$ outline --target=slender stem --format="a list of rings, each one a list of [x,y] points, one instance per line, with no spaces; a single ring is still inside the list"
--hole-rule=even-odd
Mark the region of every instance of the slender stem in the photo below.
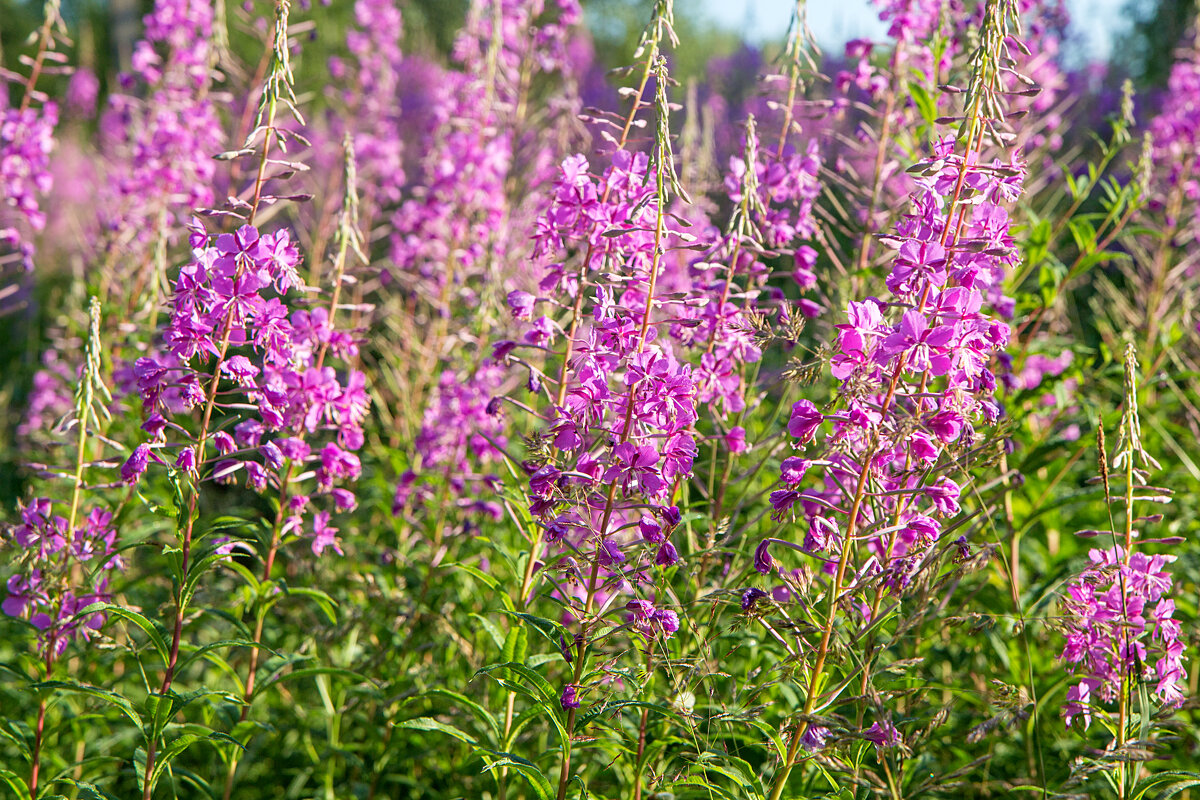
[[[807,718],[813,710],[818,692],[818,682],[821,678],[828,652],[839,599],[851,551],[852,533],[855,529],[865,493],[865,489],[870,470],[865,468],[860,473],[855,492],[853,505],[847,525],[848,531],[845,535],[833,586],[830,592],[826,622],[822,630],[822,636],[810,674],[807,694],[803,709],[804,717],[792,737],[786,759],[775,777],[769,800],[779,800],[789,776],[804,735],[809,726]]]
[[[47,706],[46,698],[43,694],[39,699],[38,712],[35,730],[35,738],[31,758],[31,773],[29,786],[30,800],[37,800],[42,746],[44,739],[44,731]],[[43,663],[46,681],[50,680],[53,659],[49,648],[44,657]]]
[[[645,751],[649,708],[642,708],[639,729],[638,743],[635,762],[635,773],[634,800],[641,800],[642,792],[643,762]],[[653,675],[653,651],[648,647],[646,652],[647,668],[647,685]]]
[[[31,68],[30,74],[24,86],[24,92],[18,113],[23,114],[30,107],[37,82],[42,71],[47,53],[51,46],[53,26],[56,19],[55,14],[47,13],[38,35],[38,50]]]
[[[1133,542],[1134,474],[1134,454],[1131,449],[1125,455],[1125,509],[1124,550],[1122,558],[1125,570],[1128,571],[1131,560]],[[1127,740],[1128,709],[1131,689],[1128,668],[1122,667],[1119,706],[1119,722],[1117,732],[1117,751],[1123,750]],[[1124,757],[1119,754],[1118,767],[1118,800],[1124,800],[1127,796],[1127,763]],[[1127,658],[1129,650],[1128,635],[1128,624],[1121,626],[1121,636],[1124,652],[1119,654],[1119,659]],[[1128,619],[1126,588],[1126,582],[1122,576],[1120,583],[1122,596],[1122,617]],[[1136,384],[1129,391],[1136,392]]]
[[[178,587],[170,652],[159,693],[165,699],[173,683],[181,642],[185,606],[183,600],[183,583],[190,567],[192,538],[197,517],[200,489],[198,485],[192,487],[187,503],[187,517],[181,542],[180,573],[183,579]],[[202,465],[218,391],[222,368],[229,350],[234,319],[234,310],[231,306],[225,315],[218,354],[207,391],[205,406],[196,446],[196,461]],[[252,224],[260,202],[277,107],[273,93],[268,103],[268,115],[261,158],[254,189],[254,200],[248,216],[248,224]],[[152,779],[156,756],[157,735],[152,735],[147,743],[146,766],[144,776],[143,800],[151,800],[153,785]],[[239,279],[244,269],[244,264],[239,261],[234,280]]]
[[[32,761],[30,784],[30,800],[37,800],[41,750],[43,739],[47,703],[43,695],[39,701]]]
[[[530,546],[520,592],[517,602],[517,607],[522,610],[527,608],[529,595],[542,540],[535,533],[530,538]],[[503,743],[507,750],[515,713],[516,693],[509,689],[507,694]],[[501,767],[499,782],[499,799],[504,800],[507,796],[508,766]],[[518,527],[522,527],[511,506],[506,503],[510,513],[517,523]]]
[[[637,342],[636,353],[644,352],[653,304],[657,279],[661,263],[665,213],[662,200],[665,195],[664,173],[660,167],[656,172],[657,195],[656,216],[652,260],[642,319]],[[598,585],[600,561],[596,556],[592,561],[592,567],[584,610],[583,628],[578,649],[574,683],[578,683],[581,676],[586,653],[591,611]],[[571,736],[576,715],[575,709],[569,709],[566,729],[568,738],[564,746],[564,753],[560,774],[557,800],[563,800],[570,775]],[[610,483],[600,525],[598,529],[600,541],[604,540],[615,505],[619,476]],[[629,387],[625,417],[620,438],[621,443],[628,441],[632,425],[633,402],[640,382]]]
[[[857,482],[830,598],[828,612],[822,631],[822,638],[810,672],[802,719],[792,736],[787,755],[774,779],[770,800],[779,800],[792,769],[804,735],[809,727],[808,717],[815,706],[819,683],[826,661],[837,609],[837,604],[851,552],[871,466],[872,456],[864,459]],[[951,200],[947,208],[945,225],[941,237],[941,244],[945,247],[950,240],[952,230],[956,241],[965,218],[965,209],[957,227],[953,224],[967,173],[970,156],[976,146],[982,147],[983,126],[977,122],[971,128]],[[907,355],[901,355],[892,374],[880,412],[881,418],[886,418],[895,398],[896,390],[907,363]],[[926,281],[916,309],[923,312],[932,286]],[[972,116],[977,121],[982,97],[977,95]]]

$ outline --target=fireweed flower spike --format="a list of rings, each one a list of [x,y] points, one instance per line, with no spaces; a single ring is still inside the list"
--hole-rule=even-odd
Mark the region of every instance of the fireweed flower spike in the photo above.
[[[531,453],[528,495],[532,514],[546,532],[545,540],[568,556],[573,550],[588,560],[567,601],[569,616],[579,624],[573,674],[562,697],[569,733],[576,722],[577,698],[596,614],[614,603],[618,595],[648,580],[649,572],[675,564],[679,555],[668,538],[679,517],[670,510],[673,487],[690,476],[694,458],[695,387],[691,371],[661,342],[653,317],[663,304],[658,283],[664,272],[664,253],[674,245],[687,243],[689,235],[677,229],[667,211],[672,196],[684,197],[676,175],[667,116],[668,77],[659,46],[674,39],[672,3],[659,0],[636,53],[644,68],[632,109],[599,182],[592,176],[586,156],[574,156],[564,161],[549,206],[539,219],[534,254],[547,267],[538,288],[542,297],[560,297],[560,306],[572,309],[570,321],[561,327],[538,315],[539,302],[518,293],[509,296],[514,317],[533,319],[525,341],[543,348],[565,338],[566,346],[557,386],[547,388],[553,403],[541,413],[548,424],[540,438],[550,446]],[[654,145],[649,155],[624,148],[651,77],[655,79]],[[632,601],[633,623],[643,635],[670,636],[679,626],[677,614],[639,598]],[[567,739],[559,774],[558,799],[564,798],[570,778],[571,744]],[[582,252],[581,264],[569,267],[561,254],[569,247]]]
[[[529,93],[531,81],[567,82],[572,70],[567,46],[583,14],[577,0],[472,0],[465,28],[457,35],[453,51],[456,64],[440,76],[422,143],[422,158],[391,218],[390,253],[394,268],[384,275],[402,295],[412,295],[420,304],[421,314],[434,317],[434,339],[450,335],[454,324],[473,330],[478,313],[500,286],[520,285],[494,299],[510,298],[513,318],[524,321],[533,304],[533,279],[526,264],[526,237],[532,235],[557,163],[563,154],[561,141],[571,142],[569,118],[579,108],[568,81],[565,97],[540,110]],[[392,513],[419,512],[430,498],[429,484],[443,477],[448,482],[454,504],[463,510],[490,513],[500,507],[490,499],[495,478],[487,472],[506,446],[504,409],[491,401],[500,392],[507,373],[499,356],[474,361],[466,368],[458,357],[438,373],[429,393],[416,398],[415,405],[424,408],[412,460],[396,485]],[[558,334],[553,325],[541,317],[529,341],[541,347]],[[528,120],[534,113],[562,136],[536,135]],[[535,391],[543,378],[531,368],[525,383]],[[451,307],[468,311],[469,317],[451,321]],[[434,537],[440,539],[447,527],[439,521]]]
[[[1137,352],[1131,343],[1125,353],[1125,400],[1117,446],[1109,471],[1102,429],[1098,430],[1099,458],[1106,503],[1123,506],[1123,534],[1114,527],[1111,546],[1089,550],[1089,566],[1068,585],[1062,603],[1065,618],[1066,645],[1059,657],[1077,678],[1068,690],[1062,713],[1069,726],[1080,720],[1087,730],[1095,713],[1110,714],[1104,707],[1117,704],[1114,748],[1119,752],[1137,732],[1138,725],[1131,722],[1134,685],[1144,681],[1152,688],[1151,693],[1163,708],[1178,708],[1185,698],[1185,651],[1180,622],[1174,618],[1173,578],[1167,568],[1177,557],[1163,554],[1149,555],[1138,550],[1139,531],[1134,529],[1136,501],[1140,499],[1169,500],[1169,490],[1146,486],[1149,470],[1161,468],[1142,446],[1138,408]],[[1122,789],[1134,777],[1120,760],[1115,766]],[[1125,483],[1122,500],[1113,499],[1111,483],[1118,481]]]
[[[40,199],[49,192],[52,182],[50,159],[55,146],[54,130],[58,122],[58,106],[36,88],[58,43],[65,40],[65,28],[58,0],[47,0],[43,6],[43,21],[36,35],[36,54],[25,77],[5,71],[0,76],[0,313],[12,308],[23,276],[34,270],[34,236],[45,228],[46,218]],[[8,83],[15,79],[22,83],[22,100],[19,106],[10,106]]]
[[[293,107],[288,34],[289,2],[277,3],[270,62],[257,126],[242,152],[259,152],[259,164],[245,223],[232,232],[211,236],[198,223],[191,228],[192,261],[179,270],[170,304],[170,320],[163,332],[165,356],[140,358],[135,368],[145,413],[173,421],[184,431],[192,428],[186,419],[194,409],[201,413],[195,436],[179,445],[170,478],[184,498],[185,508],[179,533],[183,574],[191,563],[199,495],[207,480],[238,480],[241,475],[255,492],[279,491],[282,495],[270,550],[263,555],[268,578],[276,549],[284,536],[311,537],[313,553],[341,552],[327,511],[318,511],[315,497],[326,496],[334,507],[354,505],[345,487],[358,479],[362,467],[354,451],[363,444],[362,424],[368,403],[363,376],[351,368],[338,373],[329,360],[353,358],[358,348],[352,336],[336,329],[337,285],[330,306],[299,306],[290,296],[303,286],[298,271],[300,256],[287,231],[262,232],[252,222],[260,205],[278,200],[266,192],[270,147],[285,147],[285,134],[275,124],[279,103]],[[167,693],[174,679],[185,609],[182,596],[177,599],[171,649],[160,692]],[[151,452],[143,444],[122,471],[126,480],[137,481]],[[316,485],[302,495],[291,485],[293,473],[307,475]],[[147,774],[151,776],[157,742],[152,738],[147,749]],[[346,248],[342,249],[335,283],[340,284]],[[143,800],[149,800],[154,785],[146,779]],[[169,402],[169,391],[179,390],[179,403]]]
[[[910,197],[910,210],[883,241],[896,251],[887,284],[895,299],[890,303],[871,297],[850,304],[833,365],[842,378],[843,412],[826,416],[810,404],[797,403],[788,425],[797,449],[809,450],[817,434],[825,428],[828,466],[821,470],[824,484],[792,489],[797,470],[789,464],[783,476],[788,487],[772,498],[778,519],[802,511],[808,532],[803,548],[833,557],[829,605],[818,649],[809,667],[804,715],[810,714],[818,700],[835,620],[854,560],[855,542],[863,539],[872,557],[862,563],[856,582],[880,574],[887,591],[902,592],[936,541],[941,521],[958,513],[960,485],[946,473],[955,468],[950,447],[968,447],[976,439],[975,426],[995,423],[1000,411],[992,397],[997,383],[988,365],[1009,339],[1008,325],[986,313],[988,307],[1006,304],[1000,290],[1004,276],[1017,262],[1004,204],[1019,195],[1024,167],[1014,160],[983,162],[981,155],[988,139],[1005,142],[1001,106],[1015,9],[1006,2],[988,3],[980,33],[980,46],[970,59],[972,78],[964,97],[967,113],[958,137],[938,140],[931,159],[913,168],[916,186]],[[779,799],[809,726],[803,721],[793,735],[788,755],[774,777],[772,800]],[[754,557],[758,571],[770,571],[773,561],[763,544]],[[880,598],[877,592],[874,606],[866,605],[864,622],[871,622]],[[809,469],[803,479],[813,481],[815,470]]]
[[[566,40],[583,14],[577,0],[472,0],[467,25],[455,41],[453,53],[462,70],[446,70],[439,82],[431,128],[425,141],[422,161],[409,197],[396,210],[392,218],[391,255],[396,268],[393,275],[406,289],[410,286],[433,297],[443,318],[449,313],[448,302],[454,298],[475,306],[479,281],[495,279],[509,247],[508,231],[520,211],[504,186],[514,168],[531,168],[521,179],[522,186],[537,187],[546,168],[520,163],[518,135],[522,130],[528,80],[567,71]],[[540,193],[534,190],[529,199],[536,203]],[[553,22],[542,18],[551,11]],[[534,160],[546,160],[540,152]]]
[[[121,78],[121,86],[127,93],[112,94],[101,122],[101,138],[109,161],[108,194],[100,208],[102,229],[107,232],[109,248],[120,248],[120,255],[109,253],[103,257],[118,274],[101,276],[114,291],[123,291],[127,283],[135,294],[127,300],[136,307],[142,304],[137,292],[147,283],[147,273],[159,281],[166,264],[156,264],[152,271],[146,269],[163,239],[177,240],[194,209],[209,207],[214,202],[215,154],[221,150],[224,137],[212,93],[214,11],[206,0],[160,0],[144,19],[145,35],[134,47],[132,73]]]
[[[13,538],[20,553],[18,571],[8,578],[2,608],[6,615],[28,619],[37,631],[45,679],[49,679],[55,664],[75,638],[87,641],[104,625],[105,613],[88,609],[112,600],[109,588],[111,574],[124,568],[111,511],[98,505],[85,514],[83,510],[86,470],[89,460],[89,436],[103,439],[100,432],[109,420],[106,404],[112,399],[102,377],[100,302],[93,296],[90,307],[88,334],[83,355],[83,367],[76,386],[72,418],[66,428],[74,427],[76,456],[70,504],[60,504],[49,498],[35,498],[20,508],[20,525],[16,527]],[[37,797],[46,704],[46,697],[39,698],[38,719],[31,760],[30,794]]]

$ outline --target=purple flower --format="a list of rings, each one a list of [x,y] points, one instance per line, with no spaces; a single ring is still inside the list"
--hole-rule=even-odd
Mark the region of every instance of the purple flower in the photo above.
[[[931,327],[924,314],[911,309],[905,312],[896,331],[884,339],[882,353],[887,356],[902,355],[905,370],[912,372],[930,371],[934,375],[945,375],[950,369],[951,359],[948,347],[954,338],[954,327],[944,325]]]
[[[744,613],[749,613],[753,611],[757,603],[768,596],[766,592],[754,587],[750,587],[744,592],[741,599],[741,608]]]
[[[577,693],[577,687],[573,684],[566,684],[563,689],[560,696],[560,704],[564,710],[571,709],[577,709],[581,706]]]
[[[661,510],[661,515],[666,526],[670,529],[677,527],[681,521],[681,512],[677,506],[672,505]]]
[[[612,539],[605,539],[598,543],[596,550],[596,557],[599,563],[603,566],[610,569],[615,569],[621,564],[625,562],[626,558],[617,544]]]
[[[196,460],[195,449],[192,447],[183,447],[174,463],[176,468],[188,473],[195,473],[196,469]]]
[[[832,734],[829,729],[818,725],[809,724],[801,738],[801,745],[806,751],[815,752],[824,749],[826,741]]]
[[[762,574],[769,574],[774,567],[775,563],[769,552],[769,548],[770,540],[764,540],[756,547],[754,558],[754,564],[756,571]]]
[[[662,527],[655,519],[651,517],[643,516],[639,521],[639,532],[644,540],[653,543],[662,543],[666,538],[663,532]]]
[[[664,541],[660,546],[656,555],[655,562],[658,566],[671,566],[679,561],[679,557],[675,547],[670,541]]]
[[[898,746],[902,742],[899,732],[888,719],[881,722],[877,721],[863,734],[865,739],[874,743],[877,749],[883,749]]]
[[[961,490],[958,484],[943,475],[932,485],[925,487],[925,494],[933,503],[937,511],[945,515],[953,515],[960,512],[959,497]]]
[[[126,485],[131,485],[137,482],[147,469],[151,453],[149,445],[143,443],[138,445],[122,466],[120,472],[122,480]]]
[[[532,320],[532,311],[537,299],[532,295],[523,291],[513,291],[508,294],[507,299],[509,307],[514,318],[521,320]]]
[[[799,485],[803,480],[811,462],[807,460],[797,457],[789,457],[782,462],[781,467],[781,477],[784,483],[793,486]]]
[[[824,420],[823,416],[813,403],[807,400],[799,400],[793,406],[788,425],[788,430],[792,437],[798,440],[802,445],[811,441],[817,429]]]
[[[330,525],[330,513],[326,511],[320,511],[315,515],[313,523],[312,546],[313,553],[318,556],[322,555],[325,549],[330,547],[340,555],[344,555],[337,537],[338,529]]]
[[[666,637],[670,637],[679,630],[680,624],[677,614],[673,611],[668,609],[659,609],[654,614],[654,621],[661,629]]]

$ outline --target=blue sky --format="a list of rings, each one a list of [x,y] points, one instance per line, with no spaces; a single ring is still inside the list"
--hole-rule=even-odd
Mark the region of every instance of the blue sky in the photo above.
[[[698,0],[698,5],[709,18],[722,25],[741,32],[750,40],[760,42],[781,39],[785,33],[795,0]],[[880,38],[885,30],[868,0],[808,0],[808,10],[810,25],[819,44],[824,48],[838,47],[847,40],[861,37]],[[1073,32],[1076,38],[1075,51],[1089,60],[1105,59],[1111,51],[1113,34],[1119,31],[1124,23],[1124,0],[1066,0],[1072,16]]]

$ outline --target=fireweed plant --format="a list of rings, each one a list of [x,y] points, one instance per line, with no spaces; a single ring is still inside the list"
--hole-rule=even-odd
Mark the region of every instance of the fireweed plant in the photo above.
[[[1140,97],[1059,60],[1068,21],[1058,2],[926,0],[875,3],[887,35],[821,53],[798,1],[779,45],[710,59],[702,76],[686,74],[701,40],[668,0],[635,2],[641,21],[606,72],[592,43],[586,1],[469,0],[453,30],[430,36],[442,6],[394,2],[238,4],[159,0],[147,11],[125,75],[90,73],[91,36],[50,4],[21,48],[5,52],[0,225],[4,315],[1,458],[0,537],[0,795],[19,797],[385,798],[788,797],[1178,796],[1196,786],[1196,665],[1197,388],[1195,108],[1200,107],[1194,34],[1181,47],[1165,95]]]
[[[33,37],[35,54],[24,63],[28,71],[3,73],[0,77],[0,229],[0,312],[12,309],[19,302],[20,278],[34,269],[34,235],[46,227],[46,214],[41,203],[52,185],[50,161],[55,144],[54,132],[58,121],[58,104],[39,88],[39,78],[64,69],[67,58],[57,47],[68,43],[58,0],[49,0],[43,6],[43,22]]]

